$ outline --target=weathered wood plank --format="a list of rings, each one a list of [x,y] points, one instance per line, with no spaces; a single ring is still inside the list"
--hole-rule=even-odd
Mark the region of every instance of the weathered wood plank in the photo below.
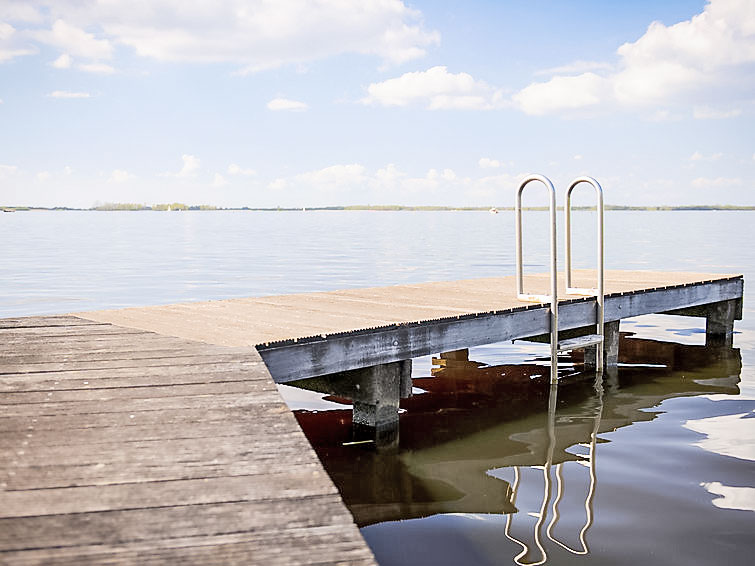
[[[297,431],[291,431],[288,438],[272,439],[267,442],[248,442],[254,447],[254,451],[244,447],[241,438],[222,437],[190,446],[189,441],[159,441],[130,446],[120,451],[110,446],[96,445],[103,451],[101,459],[92,452],[81,454],[77,450],[75,455],[80,457],[80,462],[72,461],[70,457],[53,464],[45,464],[43,460],[45,456],[59,455],[61,451],[39,452],[34,461],[29,462],[25,455],[17,456],[18,460],[10,460],[9,472],[14,472],[0,482],[8,492],[60,488],[102,486],[165,481],[246,476],[260,477],[280,472],[280,460],[284,457],[289,467],[305,466],[311,464],[311,455],[302,447]],[[26,449],[31,452],[35,447],[31,446]],[[266,481],[258,478],[250,481]]]
[[[107,374],[91,377],[77,375],[73,372],[66,372],[67,378],[61,378],[59,373],[43,373],[0,375],[0,388],[8,392],[20,392],[105,389],[116,388],[203,384],[242,381],[268,381],[260,377],[251,378],[246,374],[235,371],[219,371],[213,366],[204,370],[191,373],[179,373],[171,375],[162,375],[158,374],[146,375],[139,373],[133,376],[121,377],[111,377]],[[254,369],[253,366],[242,369]]]
[[[203,355],[195,346],[191,348],[161,348],[143,349],[136,346],[125,345],[115,349],[68,349],[64,348],[54,352],[54,359],[61,363],[70,361],[81,362],[87,362],[170,358]],[[4,362],[11,366],[15,364],[20,365],[40,363],[47,363],[53,350],[28,352],[23,354],[12,354],[5,356]],[[205,355],[209,355],[213,353],[208,351]]]
[[[145,331],[123,327],[116,326],[108,323],[92,325],[54,326],[31,326],[15,328],[0,328],[0,339],[11,337],[26,336],[34,337],[37,336],[60,337],[75,335],[81,335],[84,331],[89,335],[111,336],[116,335],[123,336],[143,333]]]
[[[238,354],[230,353],[225,355],[213,354],[205,356],[196,352],[189,354],[170,357],[165,356],[159,357],[148,357],[133,359],[126,357],[122,359],[91,361],[56,361],[33,363],[9,364],[0,366],[0,375],[23,373],[33,373],[86,370],[131,368],[169,366],[197,364],[209,365],[219,363],[233,362],[239,358]]]
[[[172,421],[161,422],[159,428],[152,423],[143,424],[144,418],[141,414],[139,423],[129,423],[115,422],[107,426],[91,426],[86,428],[67,426],[79,422],[65,416],[58,418],[52,417],[56,426],[47,428],[36,425],[30,429],[26,426],[11,430],[3,429],[0,424],[0,450],[14,450],[22,446],[24,442],[75,450],[81,445],[98,446],[102,444],[118,444],[138,439],[145,442],[159,440],[181,440],[232,437],[234,436],[253,437],[256,429],[274,430],[277,436],[284,436],[299,429],[293,421],[288,427],[280,418],[281,411],[272,411],[262,410],[257,406],[258,415],[253,423],[243,419],[221,420],[218,415],[225,414],[222,410],[208,411],[209,418],[204,419],[205,412],[187,416],[187,420],[180,421],[174,416]]]
[[[10,406],[29,405],[44,405],[74,403],[88,403],[94,401],[101,403],[106,403],[111,401],[129,403],[136,400],[184,397],[211,397],[215,399],[230,394],[246,394],[276,391],[275,387],[271,387],[264,381],[246,381],[243,374],[237,374],[235,380],[213,381],[203,383],[185,384],[136,386],[107,388],[59,389],[44,391],[6,392],[0,400],[0,410],[10,410]]]
[[[0,492],[0,518],[23,517],[71,513],[81,513],[169,506],[261,500],[270,499],[272,488],[277,498],[293,498],[338,493],[318,462],[311,462],[288,469],[258,476],[250,475],[152,482],[148,481],[111,485]]]
[[[262,401],[255,403],[253,407],[248,404],[240,404],[229,406],[203,406],[197,411],[187,411],[185,407],[167,408],[156,410],[105,412],[78,414],[61,413],[57,414],[30,414],[23,417],[0,414],[0,428],[4,433],[26,431],[30,426],[34,430],[49,430],[90,429],[140,425],[160,427],[163,423],[170,424],[185,423],[187,427],[200,423],[223,422],[232,419],[250,419],[250,409],[252,418],[263,412],[284,413],[289,411],[282,403],[279,397],[273,401]]]
[[[64,370],[29,373],[0,373],[3,379],[10,380],[9,383],[26,380],[30,383],[34,383],[34,380],[75,381],[82,381],[103,379],[163,377],[200,374],[205,375],[215,372],[219,373],[249,370],[265,366],[261,358],[248,360],[241,358],[231,361],[219,362],[210,358],[205,359],[199,358],[179,365],[141,365],[126,367]]]
[[[267,403],[280,400],[279,392],[271,390],[251,393],[242,391],[229,393],[185,395],[179,396],[153,397],[123,399],[119,398],[105,398],[97,400],[58,402],[53,401],[30,404],[0,404],[0,410],[6,417],[17,417],[64,414],[85,416],[104,413],[124,413],[135,414],[134,418],[139,418],[139,413],[146,411],[160,411],[168,409],[192,410],[203,410],[215,407],[245,406],[251,408],[258,403]]]
[[[374,559],[364,543],[359,544],[354,541],[361,538],[355,527],[349,528],[339,525],[335,526],[278,530],[273,533],[267,531],[211,536],[201,536],[133,543],[125,545],[99,545],[37,550],[31,550],[22,554],[9,553],[7,557],[14,564],[26,565],[47,564],[53,559],[55,564],[66,565],[79,565],[83,559],[86,563],[109,564],[229,565],[267,564],[304,565],[342,565],[364,566],[376,564]]]
[[[339,524],[339,516],[333,510],[341,500],[334,494],[301,497],[300,499],[279,499],[271,506],[268,500],[123,510],[119,511],[104,511],[96,514],[46,515],[7,519],[0,519],[0,547],[6,551],[94,545],[126,544],[132,542],[158,540],[165,537],[164,525],[172,525],[171,535],[178,537],[229,534],[235,532],[259,532]],[[319,513],[303,514],[297,512],[302,505],[318,509]]]
[[[104,324],[70,315],[50,315],[48,316],[20,317],[0,319],[0,329],[9,328],[18,328],[62,326],[86,326],[99,325]]]

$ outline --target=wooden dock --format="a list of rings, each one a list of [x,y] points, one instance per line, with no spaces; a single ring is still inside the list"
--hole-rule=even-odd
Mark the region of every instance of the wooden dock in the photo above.
[[[349,513],[288,408],[284,404],[258,353],[252,348],[221,347],[65,316],[0,320],[0,564],[350,564],[371,565],[375,563]]]
[[[103,311],[67,316],[0,319],[0,564],[96,563],[277,564],[374,564],[374,560],[337,492],[277,391],[274,383],[401,362],[412,357],[547,333],[549,309],[543,304],[525,305],[516,301],[513,277],[509,277]],[[605,319],[617,329],[620,318],[662,312],[707,317],[708,338],[730,343],[734,319],[741,318],[742,279],[740,275],[606,272]],[[595,299],[567,299],[560,304],[560,323],[564,329],[579,329],[594,319]],[[527,277],[527,289],[544,292],[547,276]],[[584,280],[589,284],[590,272],[577,275]]]

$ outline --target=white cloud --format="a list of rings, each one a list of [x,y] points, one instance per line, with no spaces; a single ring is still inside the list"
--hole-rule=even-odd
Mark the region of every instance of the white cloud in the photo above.
[[[71,67],[72,63],[72,59],[69,54],[64,53],[59,56],[54,62],[53,60],[52,66],[59,69],[67,69]]]
[[[17,174],[18,172],[18,167],[16,166],[6,165],[0,164],[0,179],[8,178]]]
[[[743,113],[741,109],[731,109],[727,110],[712,108],[708,106],[696,106],[693,110],[693,117],[697,119],[725,119],[739,116]]]
[[[533,83],[513,95],[512,99],[519,108],[527,114],[536,115],[541,115],[554,112],[573,111],[597,106],[605,100],[610,89],[608,80],[591,72],[575,76],[556,76],[546,82],[540,83]]]
[[[268,184],[268,188],[275,191],[280,191],[286,189],[288,186],[288,182],[283,178],[278,178]]]
[[[397,64],[423,56],[427,47],[437,44],[440,38],[438,32],[424,29],[421,12],[408,7],[400,0],[361,0],[357,2],[326,0],[315,2],[304,0],[197,0],[190,2],[175,0],[155,0],[148,2],[81,2],[72,0],[42,1],[38,2],[56,23],[52,30],[35,30],[37,40],[57,46],[64,52],[96,60],[108,58],[115,44],[131,47],[138,55],[166,62],[233,63],[240,65],[243,73],[306,62],[341,54],[353,53],[376,56],[388,63]]]
[[[164,177],[185,178],[191,178],[196,177],[200,164],[200,160],[196,156],[188,154],[184,154],[181,156],[183,165],[181,169],[176,173],[170,172],[161,173],[160,176]]]
[[[125,170],[117,169],[113,170],[107,182],[114,183],[123,183],[134,177]]]
[[[436,66],[424,71],[408,72],[399,77],[376,83],[370,84],[367,90],[369,95],[361,100],[365,104],[376,104],[386,106],[406,106],[412,104],[420,104],[431,110],[448,109],[466,109],[485,110],[503,106],[505,102],[501,91],[492,88],[484,82],[476,80],[467,73],[449,73],[446,66]]]
[[[612,65],[604,62],[586,61],[578,60],[569,64],[561,66],[540,70],[533,73],[536,75],[549,75],[585,73],[585,72],[603,70],[612,70]]]
[[[43,43],[60,49],[63,53],[94,60],[107,59],[111,58],[113,50],[112,44],[106,39],[97,39],[94,35],[68,23],[62,19],[57,19],[50,30],[36,30],[28,32],[28,35]]]
[[[722,158],[724,154],[721,152],[714,153],[708,156],[704,155],[698,151],[695,151],[689,158],[690,161],[714,161],[718,160]]]
[[[755,60],[755,4],[750,0],[710,0],[701,14],[671,26],[654,21],[637,41],[620,46],[617,51],[620,60],[615,71],[599,74],[587,72],[571,76],[556,75],[546,82],[533,83],[514,95],[513,100],[527,114],[567,113],[587,109],[633,108],[671,104],[686,104],[697,107],[696,118],[732,117],[736,111],[711,111],[710,107],[728,107],[740,100],[750,100],[755,89],[755,75],[752,71]]]
[[[498,168],[502,165],[500,161],[496,159],[486,158],[488,157],[484,157],[479,159],[478,164],[481,168]]]
[[[11,59],[18,56],[28,55],[36,53],[36,48],[24,44],[16,29],[10,24],[0,20],[0,63]]]
[[[212,184],[213,187],[218,188],[227,185],[228,181],[219,173],[215,173]]]
[[[423,174],[416,175],[400,170],[394,163],[375,170],[369,170],[358,164],[338,165],[277,179],[268,184],[268,189],[278,192],[276,199],[286,200],[294,206],[301,206],[306,202],[308,206],[321,204],[329,200],[341,203],[346,201],[346,194],[355,195],[361,200],[354,204],[425,204],[432,202],[443,204],[490,205],[502,202],[524,175],[500,174],[478,178],[462,177],[450,168],[431,168]]]
[[[314,190],[323,190],[327,191],[357,188],[365,182],[365,168],[359,164],[348,164],[346,165],[335,165],[312,171],[299,174],[287,179],[279,178],[270,183],[269,188],[280,189],[291,187],[307,187]]]
[[[740,186],[743,184],[741,178],[733,178],[721,177],[711,178],[699,177],[692,180],[692,186],[696,188],[722,188]]]
[[[36,179],[41,182],[45,182],[51,179],[52,178],[52,174],[50,172],[46,171],[41,171],[36,174]]]
[[[231,175],[254,176],[258,173],[255,170],[247,168],[243,168],[236,164],[232,164],[228,166],[227,173]]]
[[[99,74],[111,74],[115,72],[115,69],[110,65],[103,63],[80,63],[75,65],[75,68],[82,71]],[[69,54],[64,53],[51,63],[52,66],[58,69],[71,69],[74,65],[74,60]]]
[[[27,0],[4,0],[0,5],[0,20],[27,22],[36,23],[42,21],[43,17],[39,10]]]
[[[111,74],[115,72],[115,69],[111,66],[107,64],[101,63],[89,63],[87,64],[79,64],[75,67],[82,71],[98,74]]]
[[[276,98],[267,103],[267,109],[275,111],[306,111],[309,107],[306,103],[294,100],[283,98]]]
[[[380,169],[375,174],[374,179],[377,184],[383,186],[390,186],[394,185],[402,178],[406,177],[407,174],[399,170],[396,165],[391,163]]]
[[[580,154],[577,154],[573,156],[574,161],[575,160],[582,160],[583,158],[584,157]]]
[[[182,157],[183,164],[182,169],[175,175],[178,177],[191,177],[195,176],[198,169],[200,165],[200,160],[196,157],[192,155],[187,154],[183,154]]]
[[[86,92],[77,92],[57,90],[48,94],[48,96],[53,98],[74,99],[90,98],[90,94]]]

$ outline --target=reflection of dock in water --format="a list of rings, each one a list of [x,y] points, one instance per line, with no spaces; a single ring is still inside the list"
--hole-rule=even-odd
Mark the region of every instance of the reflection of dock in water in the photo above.
[[[550,388],[542,365],[486,366],[459,358],[432,370],[435,377],[414,379],[413,386],[427,392],[403,400],[400,422],[400,449],[373,451],[351,443],[351,411],[296,412],[299,421],[360,526],[386,521],[421,517],[439,513],[515,513],[513,485],[490,470],[590,461],[568,449],[578,445],[589,445],[595,435],[656,417],[649,409],[669,398],[707,394],[737,394],[741,362],[738,349],[692,346],[622,336],[620,368],[606,377],[604,394],[597,395],[593,381],[595,373],[574,373],[558,385],[558,402],[553,415],[554,435],[550,438],[548,408]]]

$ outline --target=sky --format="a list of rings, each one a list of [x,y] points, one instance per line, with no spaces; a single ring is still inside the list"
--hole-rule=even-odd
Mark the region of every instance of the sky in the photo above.
[[[621,205],[755,204],[755,3],[750,0],[517,1],[285,0],[0,0],[0,205],[89,207],[104,202],[213,204],[218,206],[303,207],[360,204],[511,206],[520,179],[536,172],[552,178],[560,196],[574,177],[589,174],[602,182],[607,203]],[[546,191],[528,189],[524,204],[539,204]]]

